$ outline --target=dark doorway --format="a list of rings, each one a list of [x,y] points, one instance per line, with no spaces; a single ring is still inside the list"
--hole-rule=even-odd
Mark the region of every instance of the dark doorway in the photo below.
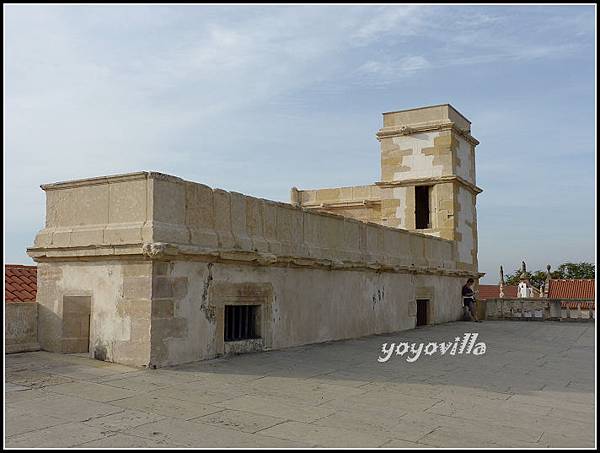
[[[431,227],[430,220],[430,186],[415,186],[415,229],[426,229]]]
[[[428,324],[428,317],[429,299],[417,299],[417,313],[416,326],[422,326]]]
[[[258,326],[258,314],[260,307],[259,305],[225,305],[225,320],[224,341],[236,341],[260,338]]]

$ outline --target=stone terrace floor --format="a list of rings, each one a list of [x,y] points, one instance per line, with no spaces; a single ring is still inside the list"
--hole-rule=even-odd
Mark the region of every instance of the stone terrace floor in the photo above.
[[[480,324],[459,322],[390,334],[214,360],[158,370],[142,370],[89,359],[78,355],[64,355],[41,352],[6,355],[5,415],[5,447],[297,447],[310,446],[343,447],[595,447],[594,323],[488,321]],[[485,356],[432,356],[410,363],[394,355],[385,365],[377,362],[382,342],[450,341],[466,332],[477,332],[488,347]]]

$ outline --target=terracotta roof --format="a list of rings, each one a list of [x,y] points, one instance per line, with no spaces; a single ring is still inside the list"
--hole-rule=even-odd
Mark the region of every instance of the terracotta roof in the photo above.
[[[548,292],[548,298],[559,299],[595,299],[595,279],[551,279]]]
[[[5,267],[5,303],[24,302],[35,302],[37,289],[37,267],[33,266],[6,264]]]
[[[499,285],[488,285],[480,284],[478,288],[479,290],[479,299],[494,299],[499,298]],[[517,286],[505,285],[503,289],[505,298],[517,298]]]

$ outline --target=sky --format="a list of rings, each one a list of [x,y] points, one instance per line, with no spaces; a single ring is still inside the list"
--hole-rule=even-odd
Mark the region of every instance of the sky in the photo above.
[[[480,271],[487,273],[482,283],[497,283],[499,264],[509,273],[525,260],[530,271],[565,262],[595,261],[595,8],[591,6],[340,6],[318,6],[4,5],[4,137],[5,263],[33,264],[26,252],[45,219],[45,198],[39,184],[72,179],[145,170],[163,172],[216,187],[288,203],[290,187],[313,188],[371,184],[380,178],[379,144],[374,135],[382,125],[382,112],[449,102],[472,122],[472,133],[481,143],[477,148],[477,183],[484,191],[477,200]]]

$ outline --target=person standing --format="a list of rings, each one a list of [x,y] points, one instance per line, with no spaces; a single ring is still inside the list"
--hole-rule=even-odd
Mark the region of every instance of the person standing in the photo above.
[[[481,322],[477,317],[475,306],[475,291],[473,290],[474,282],[474,278],[469,278],[466,283],[462,288],[462,293],[464,306],[468,308],[470,315],[471,319],[476,322]]]

